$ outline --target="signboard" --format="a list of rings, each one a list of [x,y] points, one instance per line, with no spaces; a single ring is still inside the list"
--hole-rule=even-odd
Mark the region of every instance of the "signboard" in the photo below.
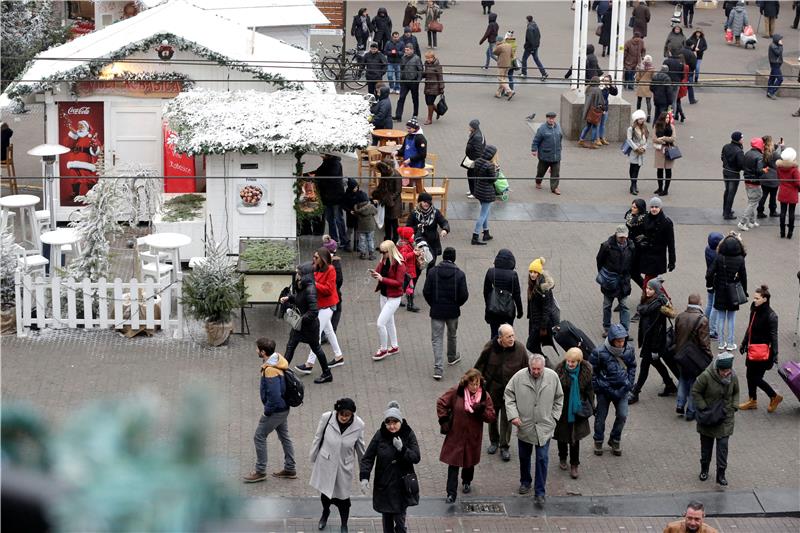
[[[191,192],[196,192],[195,167],[195,162],[194,157],[185,154],[175,153],[173,145],[168,143],[169,138],[174,134],[165,122],[163,125],[163,148],[164,160],[163,164],[164,174],[164,188],[166,193]]]
[[[236,201],[237,209],[239,213],[248,215],[263,214],[267,212],[268,202],[268,185],[269,179],[265,178],[248,177],[237,180],[236,187],[236,193],[238,197]]]
[[[315,5],[326,17],[330,22],[330,24],[322,25],[315,25],[310,31],[315,34],[341,35],[346,26],[345,15],[345,6],[343,0],[315,0]]]
[[[181,92],[183,85],[182,81],[120,80],[97,80],[95,81],[80,81],[76,83],[76,91],[79,96],[102,95],[112,95],[145,98],[173,98]]]
[[[71,151],[60,156],[59,161],[60,178],[59,182],[60,206],[79,206],[83,204],[75,201],[74,196],[83,195],[97,183],[97,169],[99,160],[103,157],[104,145],[104,102],[58,102],[58,132],[59,144],[71,148]]]

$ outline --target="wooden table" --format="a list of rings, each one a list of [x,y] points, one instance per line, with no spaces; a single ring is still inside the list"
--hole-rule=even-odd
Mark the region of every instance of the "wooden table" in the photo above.
[[[398,172],[403,178],[403,186],[410,186],[412,183],[418,194],[424,192],[424,178],[428,176],[428,172],[425,168],[403,167],[398,167]]]
[[[41,250],[41,243],[38,224],[35,214],[35,206],[41,201],[38,197],[31,195],[23,194],[21,195],[11,195],[0,197],[0,206],[3,210],[1,215],[3,228],[7,227],[9,210],[14,209],[19,209],[20,213],[21,237],[23,242],[28,242],[33,245],[33,249]],[[26,225],[30,224],[30,235],[29,237]]]
[[[393,129],[374,129],[371,134],[379,139],[378,146],[384,146],[389,141],[394,141],[399,144],[402,144],[407,134],[407,132],[403,130]]]

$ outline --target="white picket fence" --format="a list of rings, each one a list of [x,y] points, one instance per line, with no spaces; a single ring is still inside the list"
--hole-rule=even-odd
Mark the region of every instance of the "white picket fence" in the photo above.
[[[167,333],[171,331],[174,338],[182,338],[184,322],[181,298],[181,274],[174,283],[157,284],[151,278],[142,283],[133,278],[127,283],[118,278],[109,283],[104,277],[93,283],[88,279],[77,281],[73,279],[33,277],[16,272],[15,280],[17,337],[25,337],[31,326],[74,329],[80,326],[85,329],[102,328],[123,329],[126,325],[137,331],[142,327],[153,331],[157,326]],[[124,306],[129,302],[129,318],[123,318]],[[156,318],[156,300],[158,296],[161,317]],[[78,301],[82,302],[82,317],[78,312]],[[93,312],[95,298],[97,302],[97,313]],[[66,300],[66,310],[62,306],[64,296]],[[177,304],[172,303],[173,295]]]

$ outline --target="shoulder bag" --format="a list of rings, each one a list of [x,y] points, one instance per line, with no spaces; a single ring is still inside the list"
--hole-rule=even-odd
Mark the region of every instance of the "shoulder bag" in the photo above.
[[[324,427],[320,441],[317,448],[317,453],[318,455],[320,451],[324,442],[326,431],[327,433],[327,428],[333,416],[335,411],[331,411],[331,413]]]
[[[585,119],[587,123],[594,125],[599,125],[601,121],[603,114],[603,110],[602,106],[593,106],[588,109]]]
[[[443,30],[443,24],[440,22],[436,20],[432,21],[428,24],[428,31],[435,32],[442,32]]]
[[[301,330],[302,324],[302,316],[295,307],[290,307],[286,309],[284,316],[284,320],[289,323],[293,330],[297,331]]]
[[[469,157],[465,155],[461,163],[460,164],[461,167],[467,169],[472,169],[474,165],[474,161],[469,158]]]
[[[726,418],[724,399],[720,399],[705,409],[697,409],[696,417],[699,424],[705,426],[716,426],[721,424]]]
[[[409,506],[415,506],[419,504],[420,491],[418,479],[416,474],[413,470],[402,477],[402,479],[404,484],[406,500],[406,504]]]
[[[629,143],[627,139],[622,144],[620,148],[621,152],[626,156],[629,156],[632,150],[631,144]]]
[[[748,329],[748,337],[747,360],[761,362],[769,360],[770,348],[770,344],[754,344],[751,342],[752,338],[752,327],[756,314],[754,311]]]
[[[512,292],[500,289],[495,286],[494,271],[493,273],[492,292],[490,293],[487,308],[488,312],[492,314],[507,317],[513,317],[515,314],[515,307]]]
[[[670,145],[665,147],[664,151],[664,155],[667,160],[673,161],[682,157],[680,150],[676,145]]]
[[[748,300],[742,285],[738,278],[738,271],[734,277],[734,282],[726,282],[725,286],[726,288],[728,298],[731,303],[737,305],[741,305],[748,302]],[[721,256],[725,276],[727,272],[725,260],[725,256]]]

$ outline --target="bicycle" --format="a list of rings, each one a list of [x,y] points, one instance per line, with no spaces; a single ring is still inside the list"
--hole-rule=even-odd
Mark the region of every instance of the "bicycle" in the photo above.
[[[341,52],[342,48],[338,45],[333,45],[334,54],[328,53],[321,58],[320,65],[321,71],[323,76],[330,81],[339,82],[351,90],[360,90],[366,86],[365,70],[362,59],[362,55],[355,49],[348,49],[343,58]]]

